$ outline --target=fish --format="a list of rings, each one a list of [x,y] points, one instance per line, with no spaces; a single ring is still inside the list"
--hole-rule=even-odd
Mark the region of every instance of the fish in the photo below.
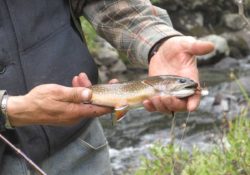
[[[146,79],[122,82],[111,84],[97,84],[90,87],[92,91],[92,96],[90,102],[92,104],[109,107],[114,107],[114,113],[113,122],[115,123],[123,118],[128,111],[133,108],[137,108],[141,106],[144,100],[149,99],[157,95],[174,96],[178,98],[184,98],[193,95],[198,90],[198,83],[189,78],[173,75],[158,75],[160,76],[155,76],[144,78]]]

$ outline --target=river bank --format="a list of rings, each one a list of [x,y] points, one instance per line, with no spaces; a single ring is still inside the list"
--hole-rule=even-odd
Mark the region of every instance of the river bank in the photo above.
[[[245,103],[244,99],[236,83],[230,79],[229,75],[232,70],[227,68],[222,70],[216,69],[213,67],[200,67],[201,81],[208,87],[209,95],[202,98],[199,109],[197,111],[190,113],[176,113],[175,120],[175,127],[174,131],[175,135],[175,142],[187,150],[192,150],[194,145],[202,150],[207,151],[211,149],[215,145],[221,144],[221,138],[220,127],[225,125],[225,119],[232,120],[241,110]],[[140,165],[140,157],[145,156],[149,156],[149,148],[155,143],[159,142],[164,145],[168,144],[171,140],[171,128],[173,124],[173,120],[172,116],[158,113],[149,113],[142,109],[138,109],[129,112],[124,119],[115,126],[111,126],[110,115],[106,116],[101,119],[110,147],[110,154],[112,166],[115,175],[132,174]],[[243,84],[247,87],[249,93],[250,89],[248,85],[250,81],[250,70],[247,63],[245,63],[245,69],[238,69],[235,66],[234,70]]]
[[[214,0],[194,1],[189,0],[185,1],[175,0],[157,0],[159,6],[167,10],[172,20],[174,28],[186,35],[190,35],[198,38],[204,40],[212,41],[216,47],[215,52],[211,55],[198,58],[201,86],[208,87],[209,92],[208,96],[202,97],[199,109],[191,113],[176,113],[175,141],[187,150],[191,150],[194,145],[206,151],[215,145],[221,144],[221,127],[226,127],[227,120],[233,120],[236,115],[240,112],[242,107],[246,105],[244,98],[237,84],[230,77],[230,73],[234,72],[239,79],[246,88],[247,92],[250,93],[250,56],[250,52],[249,48],[250,44],[250,32],[242,20],[238,13],[236,2],[223,0],[218,1]],[[173,118],[170,116],[157,113],[149,113],[142,109],[138,109],[129,112],[123,120],[116,126],[111,125],[110,115],[101,118],[105,133],[107,137],[110,147],[111,164],[115,175],[132,174],[140,166],[140,156],[148,156],[149,152],[149,147],[157,141],[167,145],[171,140],[171,135],[170,131],[172,126]],[[141,79],[147,76],[147,70],[128,63],[126,56],[120,54],[109,44],[97,36],[92,53],[99,68],[99,72],[100,82],[106,82],[112,78],[116,78],[121,81],[137,79]],[[245,9],[248,14],[250,8],[250,1],[246,1]]]

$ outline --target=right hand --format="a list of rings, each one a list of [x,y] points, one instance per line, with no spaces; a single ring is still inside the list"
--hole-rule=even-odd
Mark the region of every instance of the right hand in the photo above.
[[[8,106],[7,111],[11,125],[15,127],[35,124],[40,125],[71,125],[76,123],[80,121],[81,119],[86,118],[98,117],[104,114],[112,112],[112,108],[101,107],[89,104],[85,104],[82,102],[88,102],[91,98],[91,92],[88,88],[84,87],[67,87],[59,85],[53,84],[47,84],[38,86],[33,89],[27,94],[23,96],[10,96],[8,102]],[[76,86],[76,85],[73,79],[73,85]],[[81,81],[85,81],[82,78]]]

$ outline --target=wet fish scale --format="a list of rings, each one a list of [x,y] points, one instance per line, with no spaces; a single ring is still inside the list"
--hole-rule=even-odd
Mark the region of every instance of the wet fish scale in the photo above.
[[[155,95],[163,94],[171,96],[172,94],[176,94],[173,96],[178,96],[178,92],[182,91],[185,93],[180,97],[185,97],[193,94],[197,86],[197,83],[190,79],[182,77],[169,75],[164,75],[162,76],[149,77],[143,80],[125,82],[112,84],[103,84],[95,85],[91,87],[93,94],[91,101],[94,104],[113,107],[119,107],[119,105],[124,105],[124,103],[131,107],[135,105],[141,104],[144,100],[151,97]],[[191,88],[186,88],[190,86],[194,86]],[[184,88],[187,92],[184,92]]]

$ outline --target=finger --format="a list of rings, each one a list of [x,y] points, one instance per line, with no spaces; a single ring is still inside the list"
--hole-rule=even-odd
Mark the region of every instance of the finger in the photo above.
[[[202,55],[207,54],[214,50],[214,46],[213,43],[206,41],[202,41],[196,40],[191,44],[190,53],[190,54],[195,55]]]
[[[152,112],[156,111],[156,109],[150,100],[145,100],[143,103],[144,106],[147,111]]]
[[[90,80],[88,78],[87,74],[83,73],[80,73],[78,77],[78,81],[81,87],[90,87],[92,84]]]
[[[118,79],[113,79],[109,81],[110,84],[114,84],[119,82]]]
[[[168,113],[171,111],[167,108],[169,107],[165,105],[164,104],[162,101],[160,96],[156,96],[152,98],[151,101],[154,106],[155,107],[157,111],[164,113]]]
[[[113,108],[108,107],[104,107],[88,104],[84,104],[84,109],[86,110],[82,110],[84,115],[93,117],[97,117],[105,114],[110,113],[113,111]]]
[[[110,113],[112,112],[112,108],[104,107],[97,106],[89,104],[81,104],[83,103],[77,104],[73,103],[69,103],[65,109],[63,115],[59,115],[56,119],[55,121],[50,121],[53,123],[57,124],[61,124],[70,125],[78,123],[81,119],[92,118],[98,117],[108,113]]]
[[[187,99],[181,99],[174,97],[161,96],[161,100],[166,107],[167,105],[168,110],[171,111],[175,112],[180,111],[186,111],[187,109]]]
[[[80,87],[80,85],[78,81],[78,77],[76,76],[75,75],[72,81],[72,86],[75,87]]]
[[[71,121],[87,118],[93,118],[101,116],[105,114],[111,113],[113,110],[113,108],[105,107],[98,106],[90,104],[75,104],[71,103],[71,108],[67,108],[73,110],[68,110],[65,116],[71,116],[67,118],[72,118],[68,120]]]
[[[50,115],[46,120],[39,121],[39,122],[35,124],[57,125],[71,125],[75,124],[79,122],[83,119],[99,117],[105,114],[107,114],[112,112],[112,108],[102,107],[97,106],[93,105],[84,104],[80,103],[79,104],[73,103],[66,103],[68,104],[63,104],[65,105],[64,110],[59,113],[55,113],[52,118]]]
[[[61,99],[63,100],[61,101],[65,101],[75,103],[79,103],[86,102],[90,101],[90,100],[92,96],[92,91],[90,89],[81,87],[75,87],[71,88],[69,87],[66,87],[62,88],[62,94],[60,98]]]
[[[199,106],[200,100],[201,95],[200,94],[196,94],[188,98],[187,106],[187,110],[191,112],[193,111]]]

